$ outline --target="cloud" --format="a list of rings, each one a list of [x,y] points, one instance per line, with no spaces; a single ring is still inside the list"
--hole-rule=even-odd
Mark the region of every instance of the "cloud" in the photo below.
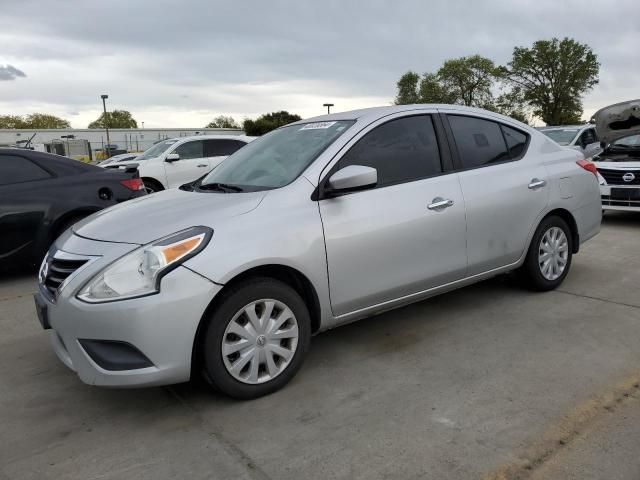
[[[8,65],[0,65],[0,81],[7,81],[14,80],[18,77],[26,77],[26,74],[21,70],[11,65],[7,64]]]
[[[79,2],[52,24],[50,14],[67,4],[62,0],[24,0],[3,5],[3,27],[0,31],[1,62],[19,65],[29,72],[29,82],[5,82],[0,95],[0,109],[23,114],[45,106],[50,113],[80,112],[71,119],[73,126],[84,127],[101,113],[101,93],[109,93],[108,108],[128,109],[147,126],[197,126],[220,114],[243,118],[284,109],[305,117],[323,114],[325,102],[335,103],[335,112],[393,102],[395,84],[400,75],[410,69],[419,72],[434,71],[448,58],[478,53],[502,64],[507,63],[515,46],[530,46],[535,40],[568,36],[592,46],[601,63],[600,83],[584,98],[585,116],[602,106],[637,96],[636,87],[640,82],[640,57],[637,53],[640,31],[637,27],[638,0],[616,0],[614,9],[589,0],[483,0],[481,7],[473,0],[405,0],[391,3],[387,0],[302,2],[284,0],[233,2],[218,0],[189,0],[187,8],[175,8],[175,0],[111,0],[107,2]],[[606,9],[608,25],[616,25],[603,34],[602,17],[593,12]],[[86,18],[96,19],[112,28],[98,28]]]

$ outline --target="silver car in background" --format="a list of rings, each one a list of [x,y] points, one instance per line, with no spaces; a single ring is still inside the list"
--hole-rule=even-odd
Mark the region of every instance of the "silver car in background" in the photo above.
[[[64,233],[50,250],[41,267],[36,303],[40,321],[50,332],[55,352],[86,384],[127,387],[182,383],[201,371],[213,387],[235,398],[252,398],[275,391],[287,383],[299,369],[313,334],[513,270],[532,288],[541,291],[556,288],[568,274],[572,257],[582,244],[600,231],[601,201],[594,166],[579,153],[559,146],[536,130],[507,117],[477,109],[447,105],[405,105],[339,113],[294,123],[263,136],[232,155],[219,167],[199,181],[101,211]]]
[[[575,125],[555,126],[541,127],[537,129],[546,135],[560,145],[574,149],[582,153],[585,158],[593,157],[602,151],[601,144],[594,124],[584,124],[582,125]]]

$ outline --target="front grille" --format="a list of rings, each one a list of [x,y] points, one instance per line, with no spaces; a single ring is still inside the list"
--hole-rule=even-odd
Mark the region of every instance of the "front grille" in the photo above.
[[[616,170],[612,169],[598,168],[598,172],[606,179],[607,184],[614,185],[640,185],[640,170]],[[635,177],[632,181],[628,182],[623,180],[623,176],[628,173],[632,173]]]
[[[601,197],[603,206],[633,207],[640,209],[640,200],[625,199],[617,198],[613,197],[609,195],[602,195]]]
[[[46,273],[44,277],[43,284],[44,288],[50,293],[53,298],[57,298],[58,289],[67,278],[89,260],[78,260],[60,259],[52,257],[47,258],[47,264]]]

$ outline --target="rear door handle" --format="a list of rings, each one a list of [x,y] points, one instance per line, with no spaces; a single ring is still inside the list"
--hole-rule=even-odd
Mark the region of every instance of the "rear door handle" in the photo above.
[[[445,199],[441,197],[437,197],[432,200],[432,201],[433,202],[426,207],[430,210],[441,210],[445,209],[454,205],[454,201],[450,199]]]
[[[209,165],[205,164],[199,164],[196,166],[200,168],[202,167],[206,167]]]
[[[545,180],[541,180],[537,178],[535,178],[530,181],[528,188],[533,190],[544,187],[546,185],[546,181]]]

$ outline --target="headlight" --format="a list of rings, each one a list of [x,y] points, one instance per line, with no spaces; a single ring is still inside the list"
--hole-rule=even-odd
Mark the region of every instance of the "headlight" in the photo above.
[[[159,292],[160,280],[164,275],[201,251],[209,241],[213,231],[206,227],[198,226],[184,230],[163,238],[141,247],[127,254],[105,268],[89,281],[76,296],[81,300],[91,303],[98,303],[126,299],[143,296]]]

